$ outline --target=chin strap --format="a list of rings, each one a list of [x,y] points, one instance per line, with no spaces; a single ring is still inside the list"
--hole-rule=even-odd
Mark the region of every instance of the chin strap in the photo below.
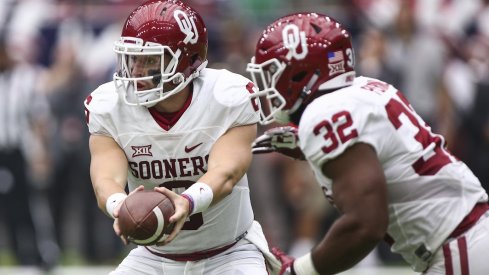
[[[206,68],[207,64],[208,64],[208,60],[204,60],[206,61],[202,62],[192,74],[192,79],[196,78],[200,75],[200,71],[205,68]]]
[[[202,69],[206,68],[207,64],[208,64],[208,60],[206,60],[200,64],[186,79],[184,79],[184,87],[187,86],[188,83],[199,76]],[[180,73],[182,74],[182,78],[184,78],[184,77],[185,73]],[[175,82],[174,84],[176,84]]]
[[[307,84],[303,89],[299,97],[294,104],[288,111],[288,114],[291,114],[297,111],[300,107],[304,101],[311,93],[311,89],[312,87],[316,82],[319,77],[319,71],[316,71],[311,78]]]

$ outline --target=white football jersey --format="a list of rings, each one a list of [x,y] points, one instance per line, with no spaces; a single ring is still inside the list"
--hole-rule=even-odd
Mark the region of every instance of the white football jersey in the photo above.
[[[389,209],[389,218],[388,235],[394,241],[391,247],[393,252],[400,253],[415,271],[423,271],[431,257],[477,202],[487,201],[488,197],[478,180],[464,163],[455,158],[446,150],[444,138],[431,132],[430,128],[415,112],[407,101],[397,89],[390,85],[375,79],[363,77],[357,77],[353,85],[322,96],[314,100],[306,109],[300,121],[299,132],[300,146],[311,166],[319,183],[327,197],[334,200],[334,195],[331,190],[333,182],[322,174],[321,168],[324,163],[339,156],[349,147],[356,143],[366,143],[373,147],[383,168],[387,182]]]
[[[156,186],[163,186],[180,194],[199,179],[207,170],[209,153],[216,140],[232,127],[257,123],[259,117],[249,98],[253,86],[249,79],[225,70],[204,69],[198,78],[193,81],[193,92],[190,104],[178,121],[170,129],[166,130],[159,126],[146,107],[140,106],[135,107],[126,105],[117,93],[116,88],[113,82],[106,83],[93,92],[87,100],[87,121],[90,133],[96,135],[106,135],[112,137],[125,152],[129,164],[128,185],[130,191],[143,184],[146,190],[151,190]],[[164,246],[151,248],[163,253],[183,254],[206,250],[231,243],[251,226],[254,218],[250,198],[247,176],[244,175],[234,188],[231,194],[202,213],[191,215],[175,240]]]

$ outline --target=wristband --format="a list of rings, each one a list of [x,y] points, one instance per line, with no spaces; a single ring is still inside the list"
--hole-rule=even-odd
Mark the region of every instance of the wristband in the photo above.
[[[313,263],[312,260],[311,253],[309,253],[297,259],[296,259],[293,264],[293,268],[296,274],[299,275],[307,274],[308,275],[319,275],[319,274],[315,268]]]
[[[192,205],[191,211],[189,215],[202,212],[206,210],[210,205],[213,199],[213,192],[210,186],[204,183],[200,182],[196,182],[187,189],[181,195],[187,198]]]
[[[189,195],[185,194],[180,195],[185,198],[189,203],[188,212],[190,216],[190,212],[191,214],[194,208],[194,202],[192,198]]]
[[[107,200],[106,203],[106,210],[110,217],[112,217],[114,220],[115,218],[113,213],[117,205],[118,206],[127,196],[127,194],[123,193],[115,193],[111,195],[110,195]]]

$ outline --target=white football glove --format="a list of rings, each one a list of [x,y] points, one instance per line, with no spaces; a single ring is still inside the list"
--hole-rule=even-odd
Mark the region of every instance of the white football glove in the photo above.
[[[256,139],[252,145],[252,152],[255,154],[260,154],[264,153],[277,152],[294,159],[305,160],[304,156],[298,145],[299,140],[298,137],[297,128],[290,126],[283,126],[270,129],[264,132],[264,134],[260,136]]]

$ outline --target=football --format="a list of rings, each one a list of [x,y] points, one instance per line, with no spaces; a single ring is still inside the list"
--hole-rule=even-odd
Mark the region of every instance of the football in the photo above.
[[[175,209],[172,201],[164,194],[154,191],[139,191],[127,197],[122,204],[119,213],[118,221],[121,232],[129,241],[139,245],[152,245],[164,240],[172,230],[174,223],[170,224],[169,219],[174,213]]]

